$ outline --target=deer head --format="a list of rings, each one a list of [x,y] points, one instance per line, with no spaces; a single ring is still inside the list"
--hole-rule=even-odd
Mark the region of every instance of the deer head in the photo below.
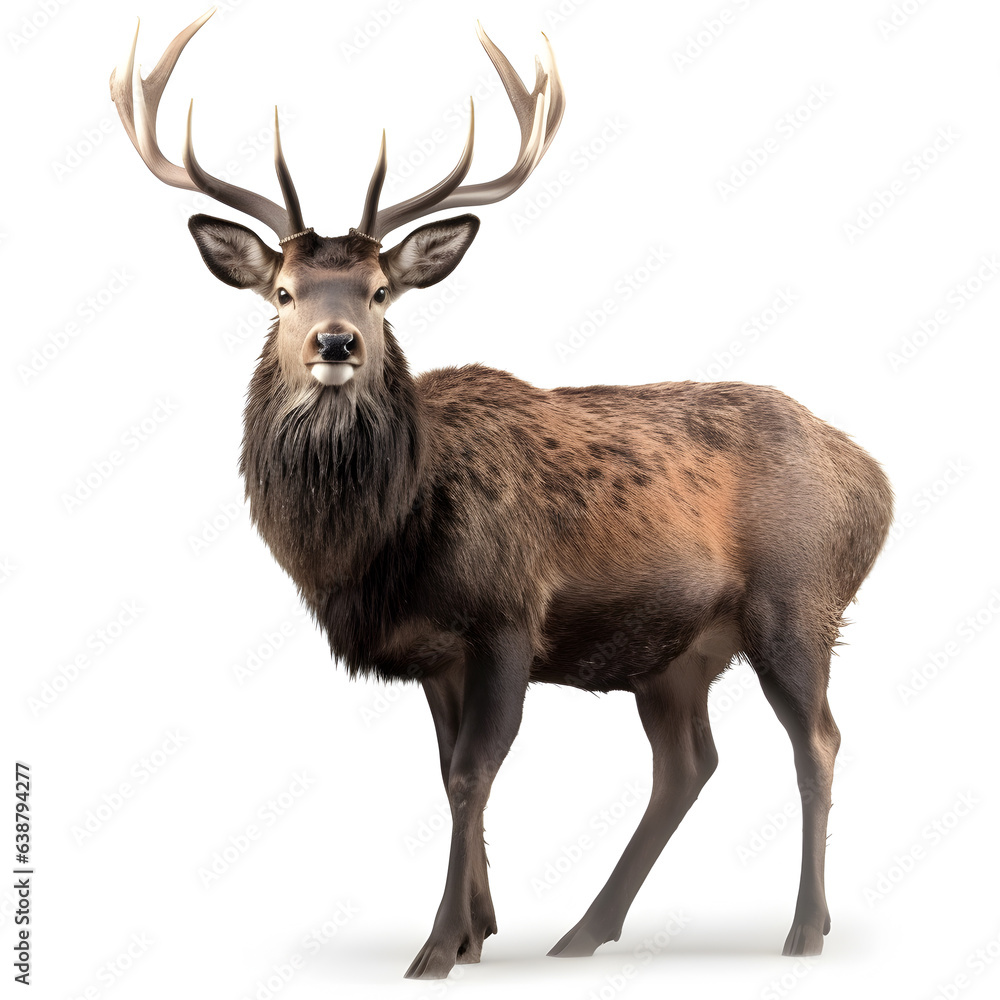
[[[169,77],[187,42],[210,17],[214,8],[179,33],[144,80],[135,61],[138,26],[128,57],[111,75],[111,92],[128,135],[144,162],[157,178],[173,186],[199,191],[260,221],[278,236],[280,249],[275,250],[242,224],[203,215],[193,215],[188,225],[206,264],[215,276],[233,286],[251,289],[275,305],[278,321],[267,348],[287,388],[296,398],[319,396],[326,387],[360,389],[366,381],[382,379],[388,353],[396,349],[384,317],[387,307],[408,289],[426,287],[442,280],[456,267],[478,231],[479,219],[468,214],[422,225],[389,250],[382,250],[383,236],[432,212],[497,202],[517,190],[539,162],[559,126],[564,108],[563,93],[547,38],[547,66],[536,60],[536,83],[530,93],[503,54],[479,26],[479,38],[501,78],[519,122],[522,140],[516,161],[507,173],[489,182],[462,185],[472,161],[475,113],[470,99],[469,133],[458,164],[442,181],[415,197],[380,210],[378,202],[387,167],[385,132],[359,224],[341,237],[321,237],[304,224],[298,198],[282,153],[276,112],[275,117],[275,167],[285,206],[210,175],[197,163],[192,144],[192,100],[180,166],[164,158],[156,138],[156,110]]]

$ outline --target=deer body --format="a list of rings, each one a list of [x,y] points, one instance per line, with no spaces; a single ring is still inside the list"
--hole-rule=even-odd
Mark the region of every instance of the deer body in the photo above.
[[[434,371],[412,379],[402,359],[392,375],[393,423],[385,419],[385,405],[355,404],[348,418],[344,400],[325,396],[326,411],[283,416],[282,385],[269,383],[267,347],[247,404],[243,465],[253,521],[325,630],[332,650],[354,671],[405,681],[432,675],[463,656],[463,632],[517,621],[532,636],[532,678],[596,691],[633,690],[644,675],[658,673],[707,631],[724,629],[745,653],[741,622],[760,605],[793,598],[775,587],[780,576],[792,582],[804,613],[816,614],[834,642],[846,607],[873,562],[885,530],[881,470],[860,447],[777,390],[737,383],[672,383],[542,390],[498,370],[474,366]],[[598,654],[617,634],[615,661]],[[859,524],[867,529],[848,541],[843,528]],[[815,575],[815,593],[802,592]]]
[[[406,973],[413,978],[444,978],[455,964],[479,961],[484,938],[496,932],[483,837],[483,813],[493,780],[518,730],[525,694],[532,681],[632,692],[654,756],[651,801],[620,861],[584,917],[550,950],[551,955],[584,956],[620,934],[630,904],[660,852],[718,763],[706,709],[709,686],[737,655],[747,658],[792,742],[803,808],[802,873],[786,955],[817,954],[830,925],[823,884],[827,817],[839,735],[826,699],[830,657],[843,616],[886,538],[892,514],[892,493],[879,465],[851,440],[775,389],[734,383],[668,383],[542,390],[503,372],[475,365],[412,376],[384,312],[402,293],[441,281],[456,267],[479,229],[476,217],[464,215],[425,224],[385,251],[382,235],[430,212],[497,201],[515,191],[537,165],[562,119],[563,97],[551,52],[530,93],[495,44],[480,33],[521,124],[521,146],[513,168],[492,182],[461,184],[472,160],[473,125],[456,169],[427,192],[385,209],[377,205],[387,166],[384,137],[359,226],[344,237],[321,237],[305,227],[276,132],[275,164],[286,207],[206,174],[193,155],[190,114],[182,167],[165,159],[155,139],[156,108],[176,60],[207,15],[177,35],[147,79],[139,75],[132,52],[111,78],[112,92],[129,136],[152,173],[170,185],[201,191],[258,219],[279,234],[279,252],[242,225],[197,214],[188,223],[205,263],[221,281],[261,294],[277,311],[248,392],[241,463],[252,519],[350,671],[421,683],[431,712],[454,824],[447,881],[431,934]]]

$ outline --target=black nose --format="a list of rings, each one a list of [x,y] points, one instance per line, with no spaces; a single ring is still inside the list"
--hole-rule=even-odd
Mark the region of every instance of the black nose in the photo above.
[[[325,362],[342,362],[348,360],[354,338],[353,334],[348,333],[336,334],[319,333],[317,337],[320,355]]]

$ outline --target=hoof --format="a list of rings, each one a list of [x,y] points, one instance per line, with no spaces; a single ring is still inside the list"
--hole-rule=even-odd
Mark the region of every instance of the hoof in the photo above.
[[[595,936],[585,925],[583,920],[561,938],[557,943],[547,954],[552,957],[581,957],[593,955],[597,948],[612,937]]]
[[[458,960],[458,944],[444,940],[436,940],[433,935],[419,951],[403,977],[410,979],[445,979]]]
[[[491,922],[481,930],[471,933],[465,930],[455,933],[433,933],[417,955],[404,975],[405,979],[445,979],[455,965],[476,964],[480,962],[484,938],[495,932],[495,923]]]
[[[794,923],[787,937],[782,954],[786,956],[810,956],[821,955],[823,948],[823,936],[830,929],[828,920],[824,931],[814,925],[802,923]]]

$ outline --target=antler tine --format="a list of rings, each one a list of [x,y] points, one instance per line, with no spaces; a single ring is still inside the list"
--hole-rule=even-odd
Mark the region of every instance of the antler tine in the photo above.
[[[555,61],[554,52],[547,35],[542,32],[546,48],[545,67],[544,71],[548,78],[548,109],[546,121],[546,137],[542,152],[542,156],[554,137],[561,123],[565,110],[566,103],[565,94]]]
[[[504,54],[488,36],[478,21],[477,30],[480,41],[498,73],[514,109],[520,126],[523,152],[531,133],[537,95],[544,92],[548,82],[551,96],[546,122],[546,148],[559,126],[565,106],[562,88],[555,65],[554,54],[546,34],[542,33],[546,46],[546,66],[536,57],[535,61],[536,77],[535,85],[531,93],[527,91],[521,79]]]
[[[470,137],[458,167],[442,182],[417,197],[378,212],[375,235],[380,236],[403,224],[430,212],[493,203],[506,198],[521,186],[534,169],[551,142],[561,122],[565,106],[564,94],[549,39],[543,34],[546,45],[545,66],[536,58],[536,78],[533,90],[529,92],[503,52],[493,43],[479,24],[477,29],[480,40],[500,77],[519,123],[521,134],[520,148],[513,167],[502,176],[488,182],[459,186],[468,168],[466,157],[471,161],[472,113],[470,101]]]
[[[367,191],[365,205],[361,221],[358,228],[362,234],[377,239],[377,211],[378,201],[387,171],[386,140],[385,130],[383,128],[378,159]]]
[[[112,71],[109,82],[111,95],[127,133],[137,151],[141,153],[134,125],[133,90],[133,79],[135,56],[140,24],[137,18],[137,24],[131,47],[127,57]]]
[[[282,235],[289,235],[304,229],[300,206],[296,191],[282,151],[280,136],[278,108],[276,104],[274,120],[274,155],[275,169],[286,207],[290,232]]]
[[[143,147],[148,145],[141,142],[136,129],[134,96],[137,91],[140,97],[140,105],[144,105],[143,85],[135,60],[135,54],[139,30],[138,22],[128,56],[112,73],[110,80],[111,97],[117,108],[126,132],[143,161],[156,177],[170,185],[191,190],[198,190],[183,170],[165,159],[153,143],[153,154],[148,156]]]
[[[288,236],[302,228],[300,222],[298,226],[293,225],[289,211],[282,208],[268,198],[231,184],[204,171],[196,159],[192,142],[192,121],[193,99],[189,105],[186,133],[182,156],[185,170],[202,192],[229,206],[260,220],[281,237]]]
[[[156,136],[156,119],[159,103],[167,83],[180,56],[188,42],[216,11],[213,7],[181,32],[171,41],[147,78],[143,81],[137,67],[133,81],[133,91],[138,82],[140,121],[138,131],[140,154],[156,175],[167,182],[182,187],[191,187],[193,179],[186,176],[185,171],[165,158],[159,148]],[[170,175],[175,175],[175,180],[169,179]],[[153,168],[154,164],[159,168],[159,172]]]
[[[474,142],[474,102],[470,96],[470,108],[469,129],[465,145],[459,161],[450,173],[440,182],[421,194],[378,212],[375,218],[374,234],[378,239],[384,234],[435,210],[439,202],[456,190],[467,174],[472,162]]]
[[[191,142],[191,112],[189,108],[186,140],[183,155],[183,167],[168,160],[160,150],[156,135],[156,117],[159,103],[168,80],[186,44],[215,12],[213,7],[174,37],[146,79],[142,78],[134,58],[139,31],[138,24],[128,57],[112,74],[110,82],[111,95],[127,132],[144,163],[157,178],[172,186],[204,193],[229,206],[258,219],[283,238],[303,228],[297,197],[281,152],[276,119],[275,140],[275,164],[286,205],[285,209],[263,196],[228,183],[205,172],[195,158]]]
[[[507,173],[491,181],[461,186],[437,206],[435,210],[448,210],[461,207],[481,206],[503,200],[519,188],[533,171],[544,151],[546,126],[545,107],[545,93],[539,93],[535,99],[535,109],[530,130],[514,165]]]
[[[169,185],[189,190],[198,190],[197,186],[184,169],[166,159],[158,147],[155,131],[157,110],[163,90],[180,55],[189,40],[214,12],[214,7],[180,32],[170,43],[146,80],[142,79],[135,58],[139,29],[138,21],[128,57],[112,74],[110,82],[111,94],[127,133],[143,161],[156,177]],[[139,115],[137,128],[136,111]]]
[[[522,139],[518,157],[510,171],[495,180],[460,187],[438,206],[439,210],[495,203],[514,193],[525,181],[545,153],[561,123],[565,108],[565,95],[548,38],[542,32],[546,45],[546,66],[536,59],[536,84],[529,95],[519,77],[502,52],[480,27],[480,39],[498,72],[507,92],[521,128]]]

